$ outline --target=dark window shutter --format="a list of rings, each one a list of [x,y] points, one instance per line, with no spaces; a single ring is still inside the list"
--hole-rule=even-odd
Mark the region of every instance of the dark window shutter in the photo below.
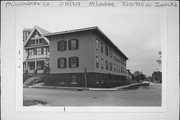
[[[58,59],[57,62],[57,67],[60,68],[60,59]]]
[[[69,68],[71,68],[71,58],[68,59]]]
[[[67,46],[67,42],[65,40],[64,42],[64,50],[66,50]]]
[[[76,57],[76,67],[79,67],[79,59],[80,58]]]
[[[70,51],[71,49],[71,40],[68,41],[68,47]]]
[[[67,60],[68,59],[64,58],[64,68],[68,67],[67,66]]]
[[[59,45],[60,47],[60,42],[58,42],[57,45],[57,51],[59,51],[60,50]]]
[[[79,49],[79,40],[76,40],[76,48]]]

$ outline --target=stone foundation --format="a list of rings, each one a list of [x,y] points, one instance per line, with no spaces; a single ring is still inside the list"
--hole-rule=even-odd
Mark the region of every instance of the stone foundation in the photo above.
[[[108,88],[112,87],[126,85],[130,83],[127,81],[125,76],[109,74],[99,73],[86,73],[87,88],[88,87],[101,88]],[[45,84],[48,86],[54,86],[71,87],[85,87],[85,74],[83,73],[68,73],[64,74],[51,74],[47,75],[46,79],[45,80]]]

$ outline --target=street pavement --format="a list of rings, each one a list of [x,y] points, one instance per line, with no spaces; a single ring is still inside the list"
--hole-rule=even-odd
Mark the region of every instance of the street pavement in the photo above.
[[[95,91],[85,90],[81,91],[71,90],[66,89],[66,90],[61,89],[57,89],[31,88],[23,88],[23,97],[24,101],[31,100],[35,100],[44,101],[48,103],[44,106],[161,106],[161,85],[152,83],[147,87],[143,87],[136,89],[128,90],[108,91]]]

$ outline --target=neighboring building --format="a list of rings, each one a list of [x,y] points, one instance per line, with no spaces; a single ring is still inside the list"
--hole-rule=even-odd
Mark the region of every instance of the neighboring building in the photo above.
[[[30,34],[32,30],[31,28],[26,28],[24,29],[23,30],[23,42],[25,42]]]
[[[158,71],[156,71],[152,73],[152,81],[158,83],[162,83],[162,72]]]
[[[127,80],[133,81],[132,80],[132,78],[133,76],[129,68],[128,70],[127,68],[126,72],[126,76]]]
[[[48,81],[55,82],[55,84],[62,86],[79,86],[96,87],[100,87],[104,86],[109,87],[113,87],[118,85],[127,84],[126,79],[126,62],[128,58],[119,50],[117,46],[113,44],[111,40],[97,27],[88,27],[90,28],[79,29],[67,31],[51,33],[46,34],[43,38],[45,37],[49,39],[50,45],[50,51],[49,64],[50,68]]]
[[[26,41],[30,34],[32,30],[32,28],[24,28],[23,31],[23,43]],[[23,63],[23,67],[25,67],[25,63],[24,61],[25,61],[27,57],[27,53],[25,49],[23,49]],[[25,72],[25,68],[24,68],[23,72]]]
[[[153,76],[148,76],[147,79],[147,81],[153,82],[152,77]]]
[[[23,54],[25,58],[24,57],[23,66],[23,72],[26,73],[30,74],[37,73],[44,73],[44,66],[49,64],[49,40],[45,37],[43,35],[49,32],[37,26],[35,26],[31,31],[28,29],[24,30],[23,34],[24,44],[24,51],[25,53]],[[28,33],[30,32],[30,34]]]

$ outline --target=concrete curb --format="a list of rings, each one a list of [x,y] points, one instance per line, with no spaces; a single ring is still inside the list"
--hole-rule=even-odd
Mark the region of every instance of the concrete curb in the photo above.
[[[54,89],[60,89],[73,90],[89,90],[89,88],[79,87],[64,87],[50,86],[26,86],[24,87],[33,88],[41,88]]]
[[[127,88],[133,86],[137,85],[141,85],[141,83],[134,83],[136,84],[132,84],[121,86],[116,87],[114,88],[89,88],[89,90],[96,91],[118,91],[118,90]]]

